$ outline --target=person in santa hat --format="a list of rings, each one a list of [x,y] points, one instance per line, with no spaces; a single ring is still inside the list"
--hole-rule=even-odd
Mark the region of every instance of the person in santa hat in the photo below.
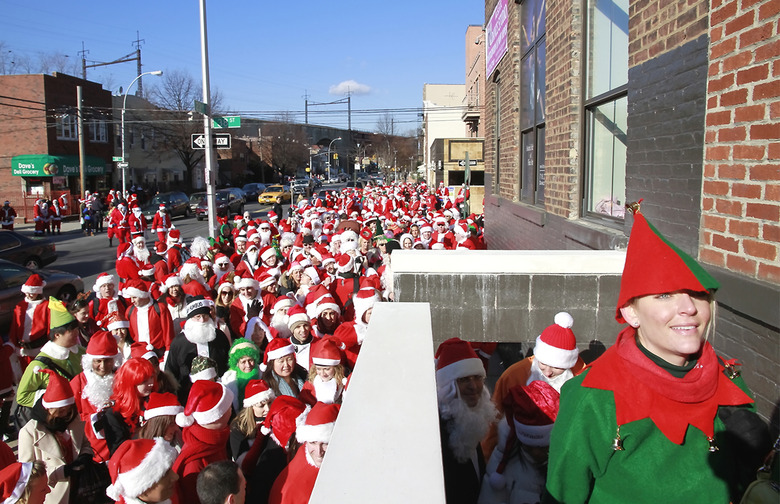
[[[263,311],[263,302],[262,295],[259,289],[259,282],[250,276],[250,277],[241,278],[235,285],[239,292],[239,294],[230,306],[230,324],[234,337],[241,337],[246,334],[247,322],[254,317],[260,316]]]
[[[140,236],[141,237],[145,237],[145,233],[148,227],[146,219],[142,212],[141,208],[136,204],[130,204],[130,213],[128,216],[128,222],[130,234],[133,238]]]
[[[491,423],[495,423],[499,415],[484,384],[486,374],[483,364],[469,344],[458,338],[451,338],[440,344],[436,352],[436,378],[445,490],[447,503],[473,503],[477,501],[485,469],[485,463],[480,443]]]
[[[82,419],[86,421],[91,415],[110,406],[110,398],[113,392],[114,374],[123,361],[116,341],[112,334],[106,331],[99,331],[90,341],[82,358],[82,371],[69,382],[74,395],[76,407]]]
[[[230,327],[230,308],[236,296],[236,289],[233,283],[233,274],[226,277],[223,282],[219,283],[216,290],[216,300],[215,304],[216,312],[216,321],[219,328],[227,335],[229,335],[232,341],[236,338]]]
[[[341,313],[341,309],[338,304],[332,296],[328,294],[318,300],[313,311],[314,317],[312,321],[312,326],[314,335],[321,338],[327,335],[334,335],[336,331],[342,322]]]
[[[355,363],[361,347],[366,335],[374,305],[382,300],[375,288],[369,287],[367,288],[362,288],[352,297],[351,304],[354,308],[355,312],[355,319],[351,321],[347,321],[340,324],[334,335],[344,345],[347,364],[350,369],[354,369]]]
[[[197,474],[210,463],[229,459],[226,448],[230,433],[228,424],[232,411],[232,393],[222,384],[203,380],[194,382],[183,412],[177,415],[177,422],[183,429],[183,447],[173,467],[180,479],[181,502],[199,503],[196,488]]]
[[[45,464],[41,461],[23,462],[12,461],[10,464],[0,469],[0,500],[5,504],[43,504],[51,489],[48,484]]]
[[[151,229],[151,233],[157,233],[158,239],[161,242],[166,242],[168,232],[172,226],[170,213],[169,214],[165,205],[161,203],[152,220]]]
[[[259,286],[264,308],[262,314],[263,322],[267,324],[269,323],[272,315],[271,312],[278,296],[279,296],[279,287],[277,278],[275,275],[275,270],[263,271],[259,270],[255,276]]]
[[[310,352],[312,345],[320,339],[312,334],[311,321],[304,308],[299,305],[295,305],[289,309],[287,313],[288,319],[288,326],[292,334],[290,338],[290,342],[295,348],[296,363],[304,369],[309,369],[311,364],[310,357]]]
[[[142,414],[143,420],[135,435],[135,439],[149,439],[162,438],[176,448],[181,449],[183,442],[181,429],[175,421],[176,416],[184,410],[175,394],[168,392],[152,392],[149,396]]]
[[[164,242],[156,241],[150,251],[149,263],[154,267],[154,279],[161,285],[169,274],[166,256],[167,246]]]
[[[510,366],[501,374],[494,387],[492,399],[500,413],[503,413],[503,404],[511,389],[517,386],[530,384],[533,380],[541,380],[551,385],[559,393],[564,383],[582,372],[585,366],[584,361],[580,358],[575,335],[571,328],[574,322],[573,318],[568,312],[560,312],[555,315],[553,324],[545,328],[537,338],[534,348],[534,354]],[[482,444],[485,456],[489,457],[497,441],[497,430],[493,425]]]
[[[275,398],[275,394],[262,379],[253,379],[248,382],[245,389],[245,394],[242,400],[242,408],[231,423],[230,452],[233,460],[237,460],[250,449],[256,439],[259,430],[266,417]]]
[[[9,230],[13,231],[14,227],[14,222],[18,215],[17,214],[14,208],[10,205],[10,201],[6,200],[4,203],[3,207],[0,208],[0,226],[2,229]]]
[[[106,495],[119,504],[139,504],[170,503],[177,493],[176,486],[179,477],[172,467],[178,455],[177,450],[162,438],[154,439],[135,439],[126,441],[114,454],[109,461],[108,466],[112,484],[106,489]]]
[[[117,284],[115,276],[105,272],[98,275],[92,288],[96,296],[89,303],[89,313],[99,327],[105,328],[107,323],[107,318],[110,313],[118,311],[124,313],[127,307],[124,298],[120,297],[117,291]]]
[[[116,236],[120,244],[127,243],[129,239],[129,234],[128,213],[126,203],[119,202],[110,212],[108,217],[109,223],[107,233],[109,241],[109,246],[113,246],[113,240]]]
[[[342,400],[342,395],[346,382],[345,369],[342,363],[343,358],[339,340],[332,337],[327,337],[314,343],[311,350],[311,364],[307,381],[304,385],[299,398],[308,404],[313,406],[318,401],[328,404],[335,403],[340,404]]]
[[[246,234],[242,231],[234,238],[235,252],[230,256],[230,260],[233,266],[237,268],[242,260],[247,248],[247,241]]]
[[[196,296],[211,297],[210,291],[210,287],[203,275],[200,266],[200,260],[194,257],[183,264],[179,270],[178,274],[182,282],[182,289],[187,296]]]
[[[280,474],[275,481],[269,495],[269,504],[304,504],[308,502],[333,433],[340,406],[335,404],[316,403],[311,409],[296,430],[296,439],[303,445],[289,464]]]
[[[88,441],[84,433],[84,424],[76,411],[74,396],[67,380],[52,370],[40,368],[38,374],[48,375],[48,387],[33,408],[30,421],[19,431],[18,442],[18,457],[20,462],[32,462],[38,460],[45,462],[51,492],[44,501],[50,504],[66,504],[70,502],[70,476],[84,468],[92,457],[92,452]]]
[[[274,338],[265,349],[263,364],[261,368],[262,378],[274,392],[277,397],[284,395],[298,397],[307,377],[307,370],[296,363],[295,348],[288,340],[281,338]]]
[[[235,269],[237,276],[246,277],[253,277],[254,274],[261,265],[259,255],[259,248],[253,241],[249,241],[245,251]]]
[[[50,209],[51,227],[51,233],[61,234],[62,212],[59,202],[56,198],[52,202]]]
[[[433,244],[440,244],[445,250],[452,250],[455,248],[456,242],[454,234],[449,228],[447,216],[439,212],[434,219],[434,231],[431,237],[430,247],[433,248]]]
[[[182,281],[178,274],[169,274],[164,280],[160,287],[161,296],[157,302],[165,302],[172,319],[174,332],[174,338],[180,334],[182,329],[182,324],[186,319],[186,296],[182,287]]]
[[[634,214],[615,315],[617,322],[627,324],[618,335],[616,343],[579,375],[566,383],[562,391],[560,409],[552,432],[545,502],[584,502],[598,498],[603,502],[625,501],[626,491],[638,502],[725,503],[739,501],[744,482],[740,481],[741,470],[751,473],[753,463],[742,457],[748,441],[739,438],[745,429],[731,431],[722,414],[742,416],[748,422],[755,418],[755,404],[733,361],[719,359],[708,340],[714,331],[715,293],[721,285],[698,262],[666,239],[640,212],[638,203],[628,207]]]
[[[79,345],[86,347],[92,336],[101,329],[90,316],[89,307],[89,303],[90,293],[79,293],[73,301],[68,305],[68,309],[78,323],[79,335]]]
[[[117,343],[118,349],[122,357],[122,363],[131,357],[131,346],[133,342],[132,338],[129,333],[129,322],[122,312],[117,311],[109,313],[105,320],[106,322],[106,329],[114,338]]]
[[[168,233],[166,243],[168,247],[166,253],[166,260],[170,274],[177,273],[184,260],[182,251],[181,234],[179,229],[171,229]]]
[[[27,367],[22,375],[17,388],[17,408],[16,417],[17,427],[21,428],[29,417],[31,409],[40,395],[41,391],[45,390],[49,382],[49,375],[44,373],[37,373],[38,369],[45,368],[54,369],[68,381],[81,372],[81,357],[85,350],[78,346],[78,323],[62,302],[56,298],[50,297],[48,301],[50,332],[48,341],[41,347],[40,351]]]
[[[355,310],[352,304],[352,296],[360,289],[359,274],[355,273],[355,265],[354,258],[352,254],[345,253],[340,256],[337,262],[337,276],[335,281],[330,284],[330,292],[342,309],[342,320],[347,321],[354,320],[355,316]]]
[[[8,333],[8,341],[13,347],[22,367],[20,373],[26,368],[32,358],[36,356],[48,340],[49,330],[49,317],[48,300],[44,299],[43,292],[46,283],[40,275],[34,272],[20,288],[25,297],[15,306]]]
[[[289,396],[282,396],[274,399],[261,425],[258,427],[255,440],[241,462],[242,469],[248,480],[247,497],[247,502],[267,502],[272,485],[278,476],[287,465],[289,460],[294,456],[298,445],[294,435],[298,423],[303,421],[303,415],[307,408],[303,402],[296,398]]]
[[[214,274],[215,279],[214,282],[218,285],[226,278],[224,277],[235,270],[235,269],[228,256],[222,253],[220,253],[215,256],[214,261]]]
[[[234,398],[233,404],[234,410],[237,414],[241,409],[241,405],[244,399],[245,388],[250,381],[259,379],[260,375],[259,365],[261,351],[255,343],[246,339],[240,338],[234,341],[229,350],[228,365],[228,370],[220,377],[220,382],[229,388],[233,394]]]
[[[494,451],[486,466],[486,476],[483,481],[479,498],[480,504],[495,504],[511,502],[539,502],[545,486],[550,436],[558,412],[560,394],[548,383],[536,380],[525,386],[519,385],[511,388],[504,402],[505,417],[498,423],[499,437],[498,447]]]
[[[297,304],[297,301],[290,295],[286,296],[279,296],[276,301],[271,311],[271,320],[268,326],[273,337],[284,338],[289,339],[292,335],[291,331],[289,330],[287,313],[291,307]]]
[[[212,358],[217,364],[217,370],[219,377],[227,372],[230,343],[226,335],[216,327],[216,323],[212,317],[213,301],[202,297],[187,298],[187,318],[181,334],[177,336],[171,345],[165,367],[179,383],[178,397],[182,403],[186,402],[190,390],[191,384],[188,378],[193,359],[199,355]]]
[[[301,279],[304,271],[304,267],[298,260],[292,260],[288,268],[280,277],[278,282],[279,286],[279,295],[285,295],[291,293],[296,294],[301,285]]]
[[[130,334],[134,342],[152,343],[158,353],[158,357],[162,357],[170,348],[174,335],[173,322],[166,303],[160,303],[152,298],[146,286],[139,278],[128,282],[123,292],[124,297],[128,298],[132,304],[126,309],[125,316],[130,324]]]

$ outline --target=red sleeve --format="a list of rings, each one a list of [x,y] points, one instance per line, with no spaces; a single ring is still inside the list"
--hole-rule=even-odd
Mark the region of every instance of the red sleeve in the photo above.
[[[309,381],[306,381],[303,386],[298,398],[303,402],[308,405],[313,406],[317,401],[313,384]]]
[[[243,336],[243,329],[245,329],[245,325],[244,318],[245,313],[242,305],[240,299],[236,298],[233,302],[230,307],[230,325],[235,335]]]
[[[166,304],[162,303],[158,303],[160,310],[160,319],[161,327],[165,344],[165,351],[169,350],[174,337],[175,336],[172,318]]]

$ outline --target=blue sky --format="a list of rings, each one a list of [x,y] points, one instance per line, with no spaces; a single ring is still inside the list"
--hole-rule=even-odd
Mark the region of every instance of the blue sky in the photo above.
[[[331,90],[347,80],[357,83],[352,99],[352,128],[375,131],[378,117],[386,110],[394,117],[397,131],[413,130],[418,124],[415,109],[422,106],[423,83],[450,84],[465,82],[464,56],[466,26],[484,24],[484,2],[472,0],[414,0],[372,1],[336,0],[331,2],[297,1],[210,1],[207,6],[211,86],[219,89],[228,109],[251,117],[281,111],[304,111],[304,95],[314,102],[329,102],[345,97]],[[144,41],[142,47],[143,70],[184,70],[201,82],[199,11],[199,1],[164,0],[106,1],[0,0],[0,43],[6,55],[36,58],[39,53],[64,53],[80,67],[82,40],[89,53],[86,60],[108,62],[132,52],[137,30]],[[99,81],[116,93],[120,86],[126,87],[136,75],[135,61],[87,71],[89,80]],[[338,106],[310,108],[309,123],[347,126],[346,104]],[[143,77],[147,90],[158,77]]]

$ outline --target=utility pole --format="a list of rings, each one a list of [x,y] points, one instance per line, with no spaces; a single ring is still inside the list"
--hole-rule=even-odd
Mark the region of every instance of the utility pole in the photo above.
[[[86,67],[87,69],[85,56],[89,53],[89,51],[85,49],[84,43],[82,40],[82,50],[78,52],[81,54],[82,66],[82,77],[85,81],[87,78],[86,69]]]
[[[137,38],[132,44],[136,46],[137,75],[142,75],[141,53],[140,46],[141,48],[141,43],[146,41],[144,39],[140,39],[140,35],[137,30]],[[136,96],[143,98],[143,90],[142,79],[138,80]]]
[[[205,171],[205,178],[207,189],[207,200],[209,211],[208,217],[210,237],[216,238],[216,214],[217,208],[215,194],[215,182],[216,174],[214,169],[215,163],[215,154],[212,142],[211,123],[210,94],[209,73],[207,32],[206,9],[205,0],[200,0],[200,25],[203,101],[206,105],[206,113],[203,118],[204,128],[204,135],[206,140],[205,157],[206,164]]]
[[[77,109],[78,119],[77,118],[78,127],[79,163],[80,181],[80,186],[81,200],[85,199],[85,159],[84,136],[83,120],[82,93],[82,86],[77,86]]]

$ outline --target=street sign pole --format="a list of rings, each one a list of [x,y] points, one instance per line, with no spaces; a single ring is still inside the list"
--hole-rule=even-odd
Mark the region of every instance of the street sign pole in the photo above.
[[[215,153],[211,139],[211,120],[210,113],[203,116],[204,132],[206,141],[205,152],[205,179],[207,191],[209,234],[211,238],[216,238],[217,228],[216,214],[215,179],[216,174],[214,168],[216,165],[214,157]],[[207,27],[205,0],[200,0],[200,24],[201,46],[202,79],[203,99],[203,103],[210,104],[210,94],[209,73]]]

